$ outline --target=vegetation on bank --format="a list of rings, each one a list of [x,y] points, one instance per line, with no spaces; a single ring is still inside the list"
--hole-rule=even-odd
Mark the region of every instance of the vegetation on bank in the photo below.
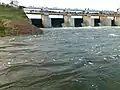
[[[38,34],[42,32],[43,31],[39,29],[33,25],[29,23],[28,19],[23,10],[21,6],[15,7],[11,6],[7,4],[8,5],[4,4],[1,4],[0,7],[0,36],[16,35],[27,34]]]
[[[19,20],[23,19],[21,20],[27,20],[27,17],[24,12],[22,8],[20,7],[22,6],[14,7],[7,4],[1,4],[0,7],[0,19],[21,19]]]

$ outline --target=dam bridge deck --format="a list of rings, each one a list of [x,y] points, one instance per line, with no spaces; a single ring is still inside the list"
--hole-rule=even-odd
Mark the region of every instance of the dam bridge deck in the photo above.
[[[68,13],[64,12],[66,13],[60,12],[29,12],[25,14],[34,14],[47,15],[65,15],[78,16],[103,16],[116,17],[120,17],[120,14],[116,13],[101,13],[103,14],[97,13]]]

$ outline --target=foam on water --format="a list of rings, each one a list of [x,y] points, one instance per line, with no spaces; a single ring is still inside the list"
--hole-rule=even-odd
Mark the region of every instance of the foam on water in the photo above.
[[[120,36],[116,34],[110,34],[107,36],[111,36],[115,37],[116,36]]]

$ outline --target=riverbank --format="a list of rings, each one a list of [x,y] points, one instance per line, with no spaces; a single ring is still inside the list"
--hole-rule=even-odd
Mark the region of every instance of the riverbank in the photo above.
[[[6,36],[15,35],[19,35],[34,34],[39,34],[43,33],[43,31],[35,26],[29,23],[29,20],[25,14],[22,8],[18,6],[19,7],[15,7],[8,5],[3,4],[1,5],[0,6],[0,14],[1,12],[0,17],[0,36]]]

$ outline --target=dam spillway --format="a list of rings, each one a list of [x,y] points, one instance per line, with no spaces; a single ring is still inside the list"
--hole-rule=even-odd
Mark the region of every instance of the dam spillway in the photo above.
[[[75,20],[75,27],[82,27],[83,19],[81,18],[77,18],[73,19]]]
[[[51,22],[52,26],[50,27],[62,27],[62,23],[64,23],[64,19],[60,18],[51,18]]]
[[[31,18],[31,23],[37,27],[39,27],[43,28],[42,19],[37,19],[33,18],[32,20]]]
[[[59,13],[54,12],[50,13],[52,12],[47,12],[31,13],[27,12],[29,13],[26,13],[27,16],[30,20],[32,24],[38,27],[42,28],[45,27],[43,28],[59,27],[83,27],[90,26],[94,27],[99,26],[120,26],[120,14],[114,13],[116,14],[111,13],[113,14],[101,14],[97,13],[99,14],[87,13],[82,13],[76,14],[65,12],[61,12],[63,13],[59,12]]]

